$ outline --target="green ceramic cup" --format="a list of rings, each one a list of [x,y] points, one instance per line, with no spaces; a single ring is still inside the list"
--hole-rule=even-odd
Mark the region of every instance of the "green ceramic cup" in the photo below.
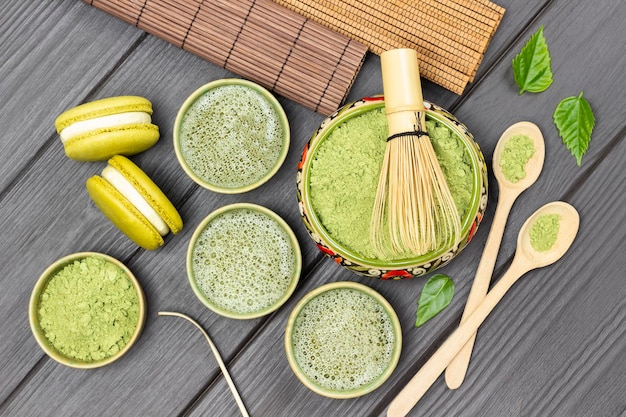
[[[234,194],[250,191],[264,184],[279,170],[287,155],[290,142],[290,131],[287,117],[280,103],[268,90],[253,82],[241,79],[221,79],[209,83],[199,88],[186,99],[176,117],[173,134],[174,148],[178,160],[185,173],[200,186],[219,193]]]
[[[50,357],[60,363],[75,368],[88,369],[101,367],[109,364],[121,358],[137,341],[142,331],[145,322],[146,310],[145,296],[137,279],[125,265],[116,259],[108,255],[95,252],[79,252],[61,258],[48,267],[39,278],[31,294],[29,306],[29,317],[30,327],[37,342],[44,352]],[[41,321],[40,306],[42,294],[53,277],[60,271],[70,264],[90,257],[97,258],[118,267],[124,274],[137,294],[138,310],[137,322],[134,331],[123,347],[116,353],[98,360],[87,361],[77,359],[61,352],[46,335],[46,331],[42,328]]]
[[[302,258],[297,238],[287,223],[278,215],[265,207],[248,203],[236,203],[219,208],[207,216],[197,227],[189,243],[186,261],[188,280],[195,295],[206,307],[223,316],[236,319],[252,319],[266,315],[276,310],[287,301],[296,288],[302,268]]]
[[[391,305],[377,292],[371,288],[362,284],[353,282],[337,282],[324,285],[310,292],[301,299],[292,311],[287,323],[284,342],[287,359],[291,368],[299,380],[309,389],[323,396],[340,399],[359,397],[373,391],[382,385],[391,375],[396,367],[400,357],[402,345],[402,332],[398,318]]]

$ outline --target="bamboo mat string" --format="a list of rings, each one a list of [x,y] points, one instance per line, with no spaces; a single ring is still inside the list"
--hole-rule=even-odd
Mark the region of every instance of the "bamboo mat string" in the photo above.
[[[331,114],[343,103],[361,67],[368,49],[365,45],[269,0],[82,0],[174,45],[199,56],[240,76],[258,83],[271,90],[306,107],[325,115]]]
[[[253,0],[251,5],[246,14],[241,25],[233,43],[228,53],[225,61],[224,66],[226,69],[228,66],[228,62],[232,54],[232,53],[240,38],[241,34],[246,26],[247,23],[251,13],[255,4],[255,1]]]
[[[298,30],[298,32],[293,41],[290,47],[289,51],[285,60],[282,64],[273,85],[272,86],[272,90],[275,90],[277,84],[282,75],[286,65],[289,61],[291,57],[294,50],[296,41],[300,36],[305,25],[306,21],[304,21]],[[319,104],[315,107],[319,107]]]
[[[324,92],[323,93],[320,97],[318,103],[317,101],[316,109],[320,107],[322,105],[322,101],[328,90],[334,77],[337,67],[335,67],[331,75],[328,80],[327,84],[324,88]],[[343,57],[347,49],[348,45],[348,43],[346,43],[341,55]]]
[[[189,34],[189,33],[195,22],[198,16],[200,10],[200,6],[204,3],[204,0],[202,0],[202,1],[195,11],[192,19],[190,23],[185,32],[185,35],[183,39],[180,47],[185,50],[185,43]]]
[[[148,0],[145,0],[140,10],[135,23],[135,26],[138,26],[142,15]],[[93,0],[92,3],[93,5]]]

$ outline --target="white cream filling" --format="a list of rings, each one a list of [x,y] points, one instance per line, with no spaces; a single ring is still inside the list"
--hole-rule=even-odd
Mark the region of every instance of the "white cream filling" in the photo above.
[[[158,213],[154,210],[146,200],[136,189],[117,169],[110,165],[109,165],[103,169],[101,176],[108,182],[137,208],[155,228],[161,236],[167,235],[169,231],[169,228]]]
[[[76,122],[65,128],[60,133],[61,140],[63,143],[72,138],[81,135],[92,130],[112,127],[130,124],[147,124],[151,123],[151,115],[145,112],[127,112],[123,113],[115,114]]]

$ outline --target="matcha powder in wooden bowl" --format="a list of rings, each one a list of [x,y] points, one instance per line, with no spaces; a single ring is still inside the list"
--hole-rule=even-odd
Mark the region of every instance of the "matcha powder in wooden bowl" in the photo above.
[[[114,264],[98,257],[86,257],[70,263],[51,276],[41,293],[38,306],[39,324],[46,338],[57,351],[66,357],[85,362],[99,361],[117,354],[131,339],[139,323],[140,306],[139,297],[135,288],[123,270]]]
[[[379,260],[370,243],[370,220],[378,184],[379,175],[386,147],[387,123],[383,108],[368,111],[348,119],[331,131],[324,141],[320,144],[310,168],[310,196],[313,209],[330,237],[348,250],[366,259]],[[460,139],[447,127],[434,120],[427,120],[427,128],[440,164],[447,181],[461,218],[464,219],[472,201],[473,181],[472,165],[466,148]],[[390,255],[384,260],[394,260],[412,257],[409,253],[394,256]]]

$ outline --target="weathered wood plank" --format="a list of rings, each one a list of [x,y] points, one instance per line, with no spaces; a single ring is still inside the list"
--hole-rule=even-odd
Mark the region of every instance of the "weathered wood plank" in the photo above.
[[[626,318],[626,289],[622,284],[624,261],[614,254],[621,253],[626,226],[614,220],[624,217],[623,209],[626,199],[620,191],[626,175],[622,170],[603,188],[598,188],[626,153],[626,143],[621,136],[618,145],[581,188],[574,191],[568,199],[582,214],[581,229],[571,252],[555,266],[529,273],[511,291],[481,328],[466,383],[457,391],[449,391],[441,377],[411,414],[416,416],[535,415],[569,416],[574,415],[617,415],[626,405],[624,398],[626,366],[621,359],[625,352],[623,323]],[[449,309],[419,330],[412,328],[419,285],[415,282],[384,283],[358,279],[327,262],[306,285],[307,291],[327,281],[358,280],[376,288],[390,301],[398,313],[404,329],[404,350],[398,369],[387,383],[374,393],[358,399],[340,401],[319,397],[299,383],[288,367],[282,344],[287,316],[297,300],[292,300],[231,365],[231,372],[252,415],[292,416],[296,413],[309,416],[346,415],[384,415],[386,405],[397,391],[440,344],[443,330],[448,333],[458,318],[451,317],[463,299],[457,296],[453,302],[455,308]],[[191,415],[236,415],[236,409],[223,380],[219,380],[206,393]],[[462,276],[470,266],[456,263],[445,270],[452,276]],[[617,248],[616,253],[602,248]],[[607,227],[611,227],[614,233],[606,233]]]
[[[462,410],[478,409],[486,415],[550,415],[555,416],[586,415],[616,415],[626,407],[624,396],[626,368],[621,358],[624,353],[624,321],[626,313],[626,290],[623,284],[624,261],[606,248],[623,248],[624,222],[615,223],[615,219],[624,219],[623,206],[626,200],[620,190],[625,179],[624,173],[615,173],[613,167],[625,156],[626,144],[622,135],[619,144],[582,186],[573,192],[567,200],[581,212],[581,227],[576,241],[568,254],[554,266],[531,272],[520,281],[481,329],[466,382],[455,392],[449,392],[441,379],[419,406],[419,414],[448,415],[473,415]],[[609,182],[604,182],[608,175],[614,178]],[[613,233],[606,233],[609,226]]]
[[[230,74],[151,36],[136,46],[142,33],[86,5],[67,1],[50,6],[13,3],[1,20],[0,75],[3,90],[22,111],[30,102],[46,103],[18,129],[11,122],[21,114],[6,102],[0,114],[0,127],[19,140],[7,145],[21,156],[4,162],[0,198],[0,225],[3,229],[0,310],[5,320],[1,326],[0,366],[3,370],[0,395],[1,415],[76,415],[86,410],[97,415],[165,415],[180,414],[237,415],[236,407],[202,338],[189,324],[155,316],[159,309],[179,310],[194,316],[208,330],[228,363],[252,415],[381,415],[401,381],[405,381],[457,324],[490,223],[497,191],[492,180],[490,211],[472,246],[443,271],[454,278],[458,291],[451,307],[420,330],[412,328],[416,300],[424,280],[389,283],[359,278],[325,259],[316,265],[321,256],[306,234],[295,209],[295,167],[303,145],[322,118],[290,101],[282,100],[292,125],[292,149],[280,173],[261,189],[239,196],[221,196],[196,187],[177,165],[171,143],[171,131],[178,106],[198,85]],[[500,275],[514,248],[515,234],[525,217],[542,203],[565,196],[581,210],[583,221],[578,245],[558,266],[532,273],[519,283],[481,330],[467,382],[459,392],[449,392],[440,378],[413,415],[615,415],[625,410],[623,350],[624,288],[620,281],[625,262],[612,254],[624,251],[623,172],[616,170],[626,155],[624,140],[615,133],[624,127],[620,86],[624,84],[621,30],[625,12],[617,0],[587,6],[559,0],[504,4],[508,11],[479,73],[487,76],[461,102],[456,114],[471,128],[489,159],[502,129],[518,120],[531,119],[543,128],[547,143],[546,169],[537,185],[522,196],[514,209],[498,264]],[[133,159],[152,176],[181,211],[186,227],[180,235],[169,237],[165,247],[156,252],[140,251],[103,218],[84,193],[84,179],[100,171],[104,164],[82,164],[66,159],[51,124],[59,112],[84,99],[87,94],[94,98],[118,94],[139,94],[152,99],[163,138],[155,147]],[[331,280],[357,280],[375,288],[391,301],[402,321],[405,335],[404,352],[398,370],[379,391],[359,399],[346,401],[328,400],[311,393],[298,382],[289,369],[282,348],[283,329],[290,310],[307,291]],[[138,345],[119,363],[89,372],[68,369],[44,357],[27,329],[26,303],[38,274],[57,257],[80,250],[99,250],[124,260],[142,282],[148,298],[149,319]],[[195,299],[185,279],[184,254],[194,226],[213,209],[236,200],[262,204],[281,214],[294,229],[302,245],[306,265],[304,278],[291,301],[268,320],[240,322],[215,316]],[[599,118],[593,141],[581,168],[577,168],[551,126],[550,115],[559,98],[578,93],[583,88]],[[543,22],[552,53],[555,82],[545,94],[518,96],[512,78],[509,61],[534,30]],[[369,56],[348,99],[354,99],[382,92],[378,57]],[[425,97],[449,108],[458,98],[426,82]],[[502,51],[545,4],[550,5],[500,60]],[[543,278],[548,273],[552,279],[555,294],[545,289]],[[38,25],[53,34],[31,33]],[[603,235],[602,226],[611,227],[615,234]],[[59,43],[70,48],[48,51]],[[38,96],[29,90],[33,84],[39,87]],[[593,280],[599,269],[607,274]],[[499,62],[491,72],[487,63]],[[118,59],[133,46],[131,55]]]
[[[194,296],[187,282],[185,268],[185,256],[188,242],[197,224],[211,211],[223,205],[238,201],[255,202],[276,211],[291,225],[301,242],[308,240],[295,207],[295,168],[305,141],[322,119],[303,108],[285,100],[284,106],[292,122],[293,146],[284,165],[275,178],[257,190],[238,196],[216,194],[198,187],[184,174],[174,155],[171,133],[178,108],[191,92],[208,81],[233,75],[151,36],[101,86],[93,98],[122,94],[137,94],[150,98],[155,109],[154,122],[159,125],[162,137],[156,146],[132,159],[149,174],[180,209],[185,225],[181,234],[168,237],[164,247],[154,252],[139,250],[111,225],[89,200],[84,187],[85,178],[100,172],[105,163],[78,163],[67,159],[57,147],[50,147],[7,194],[1,207],[4,228],[10,236],[33,236],[16,244],[7,240],[0,242],[0,250],[7,259],[33,260],[17,266],[4,263],[0,277],[7,290],[1,296],[0,312],[10,319],[0,325],[2,334],[17,335],[2,347],[7,354],[0,355],[7,382],[7,395],[43,355],[27,328],[26,305],[36,279],[49,263],[68,253],[85,250],[93,250],[108,253],[125,262],[144,286],[149,308],[146,327],[138,345],[123,360],[106,368],[83,373],[58,365],[47,358],[31,375],[27,385],[6,404],[7,414],[49,413],[66,415],[87,407],[98,414],[107,414],[112,404],[136,404],[136,412],[145,415],[178,413],[216,375],[217,369],[198,334],[183,322],[172,322],[170,318],[156,318],[156,312],[161,309],[182,310],[194,316],[210,330],[225,359],[231,358],[265,319],[238,321],[222,318],[210,312]],[[322,256],[315,247],[303,245],[304,268],[308,268]],[[32,233],[38,226],[45,226],[44,236],[57,237],[46,239]],[[155,88],[155,85],[172,85],[176,88]],[[55,173],[54,182],[47,181],[51,172]],[[15,223],[18,212],[23,220]],[[60,386],[50,381],[64,381]]]
[[[492,72],[457,109],[457,115],[469,125],[489,159],[500,133],[509,125],[520,120],[534,120],[542,129],[546,138],[546,164],[539,182],[521,197],[514,207],[502,248],[496,277],[501,275],[514,250],[517,231],[527,216],[545,202],[565,197],[581,210],[583,225],[578,240],[571,253],[555,267],[532,273],[515,288],[481,330],[467,382],[456,392],[448,391],[441,377],[411,415],[581,415],[578,406],[589,411],[588,415],[613,415],[625,407],[619,396],[626,386],[622,365],[615,368],[615,361],[623,351],[624,289],[620,283],[625,261],[608,253],[593,258],[602,248],[623,248],[624,222],[623,172],[614,172],[626,153],[623,136],[615,136],[625,125],[614,104],[619,102],[621,93],[614,85],[624,85],[624,75],[618,70],[624,64],[624,56],[610,46],[624,41],[616,29],[625,16],[617,3],[571,7],[571,2],[554,2],[528,30]],[[384,415],[386,404],[455,326],[466,298],[470,280],[478,261],[480,243],[476,244],[443,270],[455,279],[458,294],[447,311],[421,330],[411,329],[420,283],[370,283],[389,299],[401,318],[405,334],[404,352],[398,370],[378,392],[367,397],[348,401],[327,400],[307,391],[291,374],[284,356],[263,363],[265,371],[251,376],[249,369],[260,367],[257,358],[274,357],[280,344],[287,312],[264,329],[231,366],[235,379],[239,380],[253,414],[292,415],[296,411],[303,415],[364,415],[363,410],[371,410],[371,415]],[[584,88],[598,118],[594,139],[580,169],[560,141],[551,122],[552,111],[560,99],[577,93]],[[549,90],[539,95],[517,96],[509,63],[531,33],[543,22],[551,50],[556,80]],[[213,413],[231,415],[236,413],[223,380],[219,380],[194,408],[192,416]],[[330,280],[344,279],[345,274],[335,271],[332,266],[323,265],[308,289]],[[591,390],[612,401],[584,401],[572,393],[583,394]],[[599,269],[607,284],[591,288],[590,279]],[[487,219],[476,240],[483,242],[490,223]],[[594,60],[585,60],[587,50],[593,51]],[[599,369],[613,367],[607,378]],[[546,289],[545,274],[553,283]],[[592,389],[596,384],[608,390]],[[582,305],[587,315],[579,313]],[[604,233],[611,226],[612,234]]]
[[[602,158],[603,149],[624,124],[623,111],[618,104],[621,100],[618,85],[626,85],[626,75],[619,69],[626,61],[618,45],[624,45],[623,30],[617,29],[626,15],[626,11],[616,0],[604,3],[596,7],[586,3],[572,7],[571,2],[554,2],[520,38],[518,42],[501,61],[498,66],[462,104],[456,111],[457,117],[465,122],[481,146],[489,165],[497,141],[502,132],[513,123],[523,120],[533,121],[542,129],[546,145],[546,159],[544,170],[534,186],[522,194],[514,206],[507,226],[517,229],[537,206],[559,196],[582,175],[582,170]],[[595,113],[596,123],[588,153],[584,156],[582,168],[578,168],[574,158],[563,144],[552,121],[552,114],[559,101],[569,96],[577,95],[583,90]],[[512,74],[511,61],[531,35],[542,25],[550,48],[555,82],[545,92],[537,94],[527,93],[520,96]],[[515,245],[514,235],[503,240],[503,253],[512,253]],[[495,201],[497,196],[497,184],[494,179],[490,183],[491,190],[490,201]]]
[[[0,156],[0,191],[6,187],[44,146],[60,147],[57,139],[51,136],[55,118],[63,111],[81,102],[93,87],[115,67],[125,54],[142,35],[141,31],[114,18],[103,15],[71,0],[50,2],[29,2],[13,1],[3,2],[0,18],[0,88],[3,100],[0,101],[0,125],[2,129],[2,152]]]
[[[0,123],[3,133],[0,160],[0,178],[2,222],[3,226],[1,249],[3,261],[1,308],[9,327],[2,328],[4,342],[0,348],[4,376],[0,382],[0,403],[4,400],[41,356],[25,346],[30,335],[27,323],[27,302],[35,277],[43,270],[57,247],[59,236],[64,237],[66,247],[72,247],[83,231],[74,228],[77,221],[88,218],[89,214],[76,210],[73,220],[63,214],[75,191],[67,194],[62,187],[68,185],[67,191],[72,190],[72,179],[87,178],[81,174],[86,167],[70,163],[64,154],[54,131],[54,120],[60,112],[84,99],[85,95],[114,67],[141,36],[141,31],[91,12],[71,1],[51,3],[13,2],[4,5],[0,21],[0,81],[3,99],[0,105]],[[28,179],[17,177],[41,149],[54,148],[55,158],[42,161],[41,170]],[[66,171],[67,177],[57,177],[59,169]],[[55,227],[55,233],[47,235]],[[6,188],[11,182],[12,190]]]

